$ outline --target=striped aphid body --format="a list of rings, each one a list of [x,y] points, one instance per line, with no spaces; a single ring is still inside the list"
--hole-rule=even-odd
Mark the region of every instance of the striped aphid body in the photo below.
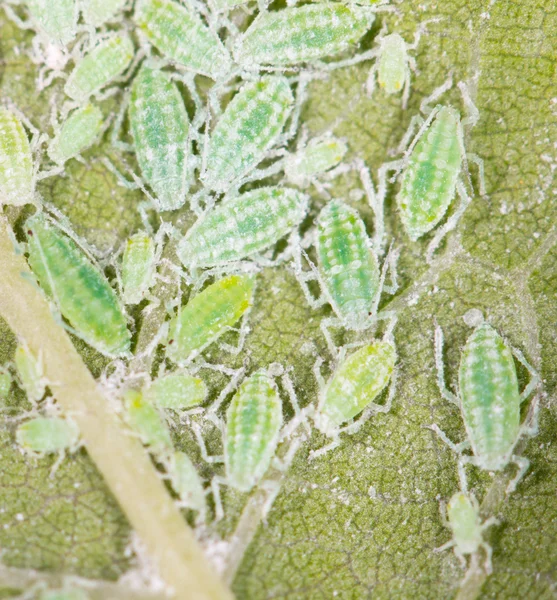
[[[132,61],[134,54],[133,44],[129,36],[125,33],[112,33],[102,39],[78,61],[73,71],[69,76],[64,88],[65,93],[78,103],[84,103],[92,96],[99,92],[125,71]]]
[[[35,191],[35,180],[31,147],[25,130],[20,120],[16,114],[8,109],[0,106],[0,205],[7,204],[18,206],[36,202]]]
[[[294,189],[275,187],[264,187],[243,194],[218,205],[191,227],[178,245],[178,256],[186,268],[191,269],[218,267],[241,260],[268,249],[298,226],[305,216],[308,208],[308,196]]]
[[[232,275],[217,281],[192,298],[187,305],[179,309],[177,315],[172,320],[169,327],[168,342],[166,349],[167,357],[177,364],[183,364],[191,360],[237,323],[252,305],[255,283],[254,278],[246,275]]]
[[[24,341],[20,341],[16,349],[14,356],[14,362],[19,381],[29,400],[34,404],[38,402],[43,398],[46,388],[46,381],[44,375],[42,361],[40,357],[35,356]]]
[[[181,94],[168,75],[160,70],[143,65],[133,81],[129,106],[130,129],[133,137],[136,156],[144,179],[154,192],[156,208],[160,211],[177,209],[185,203],[191,169],[188,164],[191,151],[191,145],[189,137],[190,124]]]
[[[158,49],[163,55],[190,71],[215,79],[225,76],[231,68],[232,62],[230,55],[216,34],[203,23],[199,16],[181,4],[171,0],[140,0],[137,4],[134,17],[135,21],[150,43]]]
[[[52,453],[60,453],[66,450],[72,451],[76,449],[79,443],[79,431],[77,425],[71,420],[60,417],[46,417],[40,416],[28,420],[18,426],[16,433],[16,440],[19,446],[27,452],[41,456]]]
[[[50,142],[48,148],[48,154],[51,159],[59,165],[63,165],[67,160],[77,157],[83,151],[93,145],[98,138],[103,126],[103,115],[99,108],[91,104],[89,104],[73,111],[60,127],[54,138]]]
[[[124,356],[129,352],[131,336],[123,308],[115,292],[102,272],[84,253],[75,242],[64,234],[41,214],[37,214],[27,220],[25,227],[27,236],[30,267],[43,289],[55,302],[61,313],[80,337],[98,351],[110,357]]]
[[[114,18],[116,14],[125,7],[127,0],[79,0],[81,12],[85,23],[93,27],[98,28]]]
[[[166,468],[169,475],[172,487],[180,499],[180,505],[185,508],[198,511],[202,520],[204,519],[206,510],[206,504],[205,493],[202,482],[197,471],[190,458],[183,452],[178,451],[173,453],[169,460],[167,461]]]
[[[245,68],[256,68],[260,65],[283,67],[292,66],[336,55],[348,49],[357,43],[371,27],[374,17],[373,10],[355,5],[347,6],[341,3],[322,2],[298,7],[290,7],[277,11],[270,11],[260,14],[237,41],[234,51],[234,59]]]
[[[240,185],[244,177],[259,163],[264,159],[269,149],[276,143],[293,108],[294,98],[287,79],[280,76],[265,76],[258,80],[245,84],[228,105],[219,120],[210,138],[207,151],[206,168],[201,178],[205,186],[217,192],[223,192],[233,185]]]
[[[73,40],[77,32],[78,10],[77,0],[26,0],[25,3],[29,11],[32,21],[37,25],[39,30],[46,35],[49,41],[59,46],[64,47]]]
[[[204,382],[201,378],[182,373],[165,375],[153,381],[143,392],[145,400],[162,409],[169,409],[177,411],[184,410],[200,404],[204,402],[207,396],[208,391]]]
[[[122,299],[125,304],[138,304],[144,299],[150,288],[153,283],[156,265],[156,246],[155,242],[151,236],[144,232],[138,232],[132,236],[127,240],[122,259],[121,277],[122,289]]]

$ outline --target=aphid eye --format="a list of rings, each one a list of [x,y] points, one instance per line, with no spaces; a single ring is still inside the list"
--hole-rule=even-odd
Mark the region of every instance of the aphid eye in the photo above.
[[[174,339],[168,341],[168,345],[170,345],[174,343]]]
[[[32,236],[33,234],[32,230],[28,230],[27,233],[27,234]]]

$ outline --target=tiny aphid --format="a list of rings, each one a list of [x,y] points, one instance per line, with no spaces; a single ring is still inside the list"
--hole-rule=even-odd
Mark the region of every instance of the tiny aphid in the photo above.
[[[409,238],[414,242],[430,231],[441,221],[453,200],[456,191],[461,199],[461,204],[435,235],[427,250],[428,262],[444,236],[453,229],[471,200],[462,179],[462,174],[469,181],[466,158],[475,161],[480,167],[481,192],[483,193],[483,162],[476,156],[465,151],[463,127],[468,126],[473,127],[479,119],[479,112],[470,99],[465,84],[460,81],[459,85],[469,116],[462,121],[457,110],[448,106],[438,105],[432,110],[427,107],[428,103],[436,99],[453,85],[449,80],[421,103],[421,111],[428,115],[426,122],[420,117],[414,117],[401,146],[411,137],[415,124],[423,122],[419,132],[407,149],[403,158],[382,166],[380,170],[380,202],[384,201],[386,190],[386,176],[388,171],[396,170],[396,176],[402,171],[400,188],[396,201],[403,226]]]
[[[112,33],[102,39],[78,61],[74,69],[69,76],[65,85],[64,90],[67,95],[78,103],[84,103],[93,95],[97,94],[106,86],[125,71],[132,61],[134,54],[133,44],[129,36],[124,33]]]
[[[442,512],[445,524],[452,531],[453,539],[442,546],[433,551],[440,552],[454,547],[454,552],[464,568],[466,567],[466,561],[463,555],[476,554],[482,547],[486,553],[485,570],[489,575],[492,570],[491,561],[492,549],[483,539],[483,532],[492,525],[497,525],[498,521],[495,517],[491,517],[482,523],[479,514],[479,506],[475,497],[458,491],[451,498],[446,508],[446,515]]]
[[[321,2],[297,7],[290,7],[277,11],[269,11],[260,14],[237,41],[234,51],[234,59],[245,68],[256,68],[261,65],[280,67],[292,66],[339,54],[357,43],[370,28],[374,20],[373,10],[354,5],[349,7],[340,3]]]
[[[159,211],[174,210],[185,204],[190,170],[187,162],[191,152],[189,134],[190,124],[181,94],[168,75],[160,70],[143,65],[133,81],[129,105],[130,128],[133,138],[137,160],[144,179],[154,192],[155,207]]]
[[[12,385],[12,377],[9,371],[3,367],[0,367],[0,398],[5,399],[8,395]]]
[[[0,106],[0,205],[7,204],[21,206],[27,203],[36,203],[35,188],[35,180],[31,147],[25,130],[18,116],[12,111]]]
[[[153,282],[156,265],[156,246],[155,242],[151,236],[144,232],[138,232],[132,236],[127,240],[122,259],[121,281],[122,283],[122,299],[125,304],[138,304],[144,299]]]
[[[201,178],[205,186],[218,192],[223,192],[232,186],[239,186],[246,174],[265,158],[266,154],[279,137],[294,105],[294,98],[287,79],[280,76],[266,76],[258,80],[245,84],[233,98],[218,121],[209,141],[206,157],[207,166]]]
[[[33,354],[26,343],[22,341],[17,346],[14,356],[14,361],[19,381],[30,402],[35,404],[43,398],[46,388],[46,381],[44,375],[41,357],[38,357]]]
[[[110,21],[117,13],[123,9],[126,4],[127,0],[79,0],[80,2],[81,13],[86,24],[96,28],[98,28],[108,21]]]
[[[103,126],[103,115],[99,108],[93,105],[89,104],[81,108],[76,109],[62,124],[56,135],[51,141],[48,147],[48,154],[51,159],[59,165],[63,165],[67,160],[77,157],[83,151],[93,145],[98,138]]]
[[[380,318],[391,319],[392,313],[387,312],[379,314],[378,309],[387,269],[394,271],[393,254],[385,258],[382,271],[379,267],[379,261],[367,235],[364,224],[357,210],[350,207],[340,200],[333,200],[323,208],[317,219],[316,248],[318,260],[317,270],[312,264],[312,273],[307,273],[302,270],[300,256],[297,255],[296,274],[310,305],[315,308],[327,302],[331,305],[336,316],[322,319],[321,328],[331,350],[335,354],[335,346],[329,332],[329,328],[342,326],[347,329],[358,331],[367,329]],[[324,294],[319,298],[314,297],[306,282],[311,280],[317,280]],[[396,282],[387,290],[393,293],[396,289]]]
[[[134,16],[135,21],[150,43],[166,57],[182,66],[187,70],[215,79],[221,78],[230,70],[232,63],[230,55],[220,40],[217,34],[207,27],[196,14],[184,6],[171,0],[140,0],[137,4]]]
[[[125,418],[130,427],[140,438],[143,444],[149,447],[155,455],[163,457],[167,456],[172,451],[173,446],[169,429],[164,418],[156,407],[146,400],[141,392],[134,390],[128,390],[124,395]]]
[[[129,353],[131,335],[127,327],[126,315],[117,296],[102,272],[73,241],[52,224],[40,213],[27,220],[25,227],[28,242],[29,264],[44,291],[53,299],[61,313],[67,320],[77,335],[100,352],[111,357],[121,356]]]
[[[189,269],[194,269],[219,266],[241,260],[268,249],[300,224],[307,212],[309,199],[307,195],[293,189],[277,187],[262,187],[233,198],[211,210],[193,225],[178,244],[178,255],[184,266]]]
[[[252,304],[255,285],[255,279],[247,275],[232,275],[215,282],[191,299],[185,307],[179,309],[177,314],[170,323],[166,353],[168,358],[179,365],[190,361],[227,331],[231,329],[248,311]],[[243,326],[244,331],[240,333],[240,347],[246,332]]]
[[[513,454],[514,447],[522,436],[533,435],[537,432],[537,422],[520,424],[520,406],[540,384],[540,378],[519,350],[509,347],[493,327],[486,322],[481,322],[469,337],[461,354],[458,379],[459,389],[456,395],[445,387],[443,363],[443,332],[438,325],[435,331],[435,353],[439,388],[444,398],[460,408],[467,435],[467,441],[455,445],[436,425],[430,426],[450,448],[457,452],[459,458],[458,467],[462,491],[467,492],[465,465],[471,464],[488,471],[502,471],[510,462],[518,466],[517,474],[507,487],[507,493],[511,493],[523,476],[530,464],[527,458]],[[521,393],[519,389],[513,354],[531,375],[531,381]],[[474,456],[462,455],[462,451],[470,446]]]
[[[143,392],[145,400],[162,409],[169,409],[177,411],[184,410],[203,403],[207,396],[207,388],[203,380],[198,377],[186,374],[168,374],[153,381]]]
[[[16,433],[16,440],[19,446],[27,452],[41,456],[52,453],[62,453],[67,450],[72,452],[79,446],[79,431],[77,425],[71,420],[60,417],[41,417],[33,418],[24,422],[18,426]]]
[[[165,466],[169,475],[172,487],[180,499],[180,505],[185,508],[198,511],[202,520],[204,520],[206,509],[206,505],[205,492],[200,478],[195,467],[188,456],[183,452],[174,452]]]
[[[49,41],[58,46],[64,47],[75,38],[77,32],[78,8],[76,0],[25,0],[24,4],[26,5],[32,21],[36,26],[38,32],[44,34]]]

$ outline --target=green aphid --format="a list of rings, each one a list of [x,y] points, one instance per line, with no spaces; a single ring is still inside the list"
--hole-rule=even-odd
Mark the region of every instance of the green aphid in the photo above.
[[[101,271],[78,247],[74,241],[62,233],[40,213],[27,220],[25,228],[27,235],[30,267],[46,294],[54,300],[61,313],[79,336],[101,353],[111,357],[123,356],[129,352],[131,335],[127,327],[126,315],[118,297]]]
[[[255,67],[259,65],[280,66],[292,66],[336,55],[354,46],[370,28],[374,20],[374,15],[371,9],[353,5],[347,6],[339,2],[320,2],[318,3],[285,8],[281,10],[262,13],[258,16],[239,39],[235,46],[234,57],[239,64],[247,68]]]
[[[89,595],[83,590],[75,588],[63,588],[65,589],[51,590],[43,590],[39,596],[39,600],[89,600]]]
[[[0,367],[0,398],[5,399],[8,395],[10,391],[12,385],[13,379],[9,371],[3,367]]]
[[[29,400],[33,403],[37,403],[43,398],[46,388],[46,382],[43,370],[42,361],[33,354],[25,342],[20,342],[15,350],[14,361],[19,381]]]
[[[232,65],[231,57],[216,33],[209,29],[196,14],[181,4],[170,0],[141,0],[137,3],[134,16],[134,20],[145,35],[148,41],[153,45],[166,57],[174,61],[188,70],[215,79],[225,76],[229,71]]]
[[[78,61],[74,69],[69,76],[65,85],[64,90],[67,95],[78,103],[84,103],[92,96],[99,92],[116,78],[123,73],[130,64],[134,55],[134,47],[130,37],[125,33],[112,33],[102,39]]]
[[[152,452],[157,455],[163,457],[172,452],[173,446],[169,429],[164,418],[161,414],[158,409],[145,399],[142,393],[134,390],[128,390],[124,396],[125,416],[126,420],[131,428],[140,438],[145,445],[149,447]]]
[[[144,180],[154,190],[156,207],[158,211],[174,210],[185,204],[191,169],[187,163],[192,151],[189,136],[190,123],[181,94],[168,75],[162,71],[143,65],[133,81],[129,106],[129,117],[136,155]]]
[[[51,159],[59,165],[63,165],[67,160],[79,156],[81,152],[89,148],[96,142],[103,127],[103,115],[99,108],[93,105],[89,104],[85,106],[77,109],[62,123],[58,132],[48,145],[48,154]]]
[[[201,178],[206,187],[222,193],[232,186],[239,186],[246,175],[259,163],[264,159],[267,153],[277,141],[292,110],[294,103],[294,98],[287,79],[281,76],[265,76],[258,80],[245,84],[233,98],[218,121],[209,141],[206,160],[207,166]]]
[[[154,380],[144,391],[144,396],[145,400],[162,409],[170,409],[178,411],[187,409],[203,403],[207,396],[207,387],[202,379],[186,374],[169,374]]]
[[[73,40],[77,32],[78,8],[76,0],[25,0],[29,12],[32,20],[51,42],[59,46],[63,47]]]
[[[138,232],[132,236],[127,240],[123,255],[122,262],[121,280],[122,284],[122,298],[125,304],[139,304],[145,297],[153,283],[156,265],[156,245],[154,240],[145,232]]]
[[[19,425],[16,432],[16,440],[19,446],[24,450],[30,453],[40,455],[40,456],[56,452],[61,453],[67,450],[71,452],[75,450],[78,446],[79,440],[79,430],[76,424],[71,420],[59,417],[35,417]]]
[[[126,4],[127,0],[80,0],[80,7],[85,23],[93,27],[98,28],[112,19],[117,13],[123,9]]]
[[[180,506],[191,509],[199,512],[202,519],[204,519],[206,508],[205,492],[200,478],[195,467],[187,455],[183,452],[174,452],[166,465],[172,487],[180,499]]]
[[[167,355],[169,359],[178,364],[184,364],[196,356],[237,323],[252,305],[255,282],[254,278],[246,275],[231,275],[212,284],[206,288],[189,301],[187,305],[179,309],[178,314],[171,321],[168,334]]]

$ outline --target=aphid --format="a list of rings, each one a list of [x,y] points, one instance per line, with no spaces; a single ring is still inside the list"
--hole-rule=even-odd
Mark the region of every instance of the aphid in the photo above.
[[[467,435],[467,441],[454,445],[436,424],[431,427],[449,447],[459,455],[458,467],[462,491],[468,491],[464,466],[471,464],[488,471],[501,471],[510,463],[517,464],[518,472],[507,488],[507,493],[511,493],[523,476],[530,464],[527,458],[513,454],[514,446],[523,435],[536,435],[537,423],[520,425],[520,406],[540,384],[539,376],[528,363],[520,351],[509,347],[492,326],[483,321],[475,329],[467,341],[461,355],[458,378],[459,388],[457,395],[447,389],[444,380],[443,357],[443,332],[438,325],[435,331],[435,351],[438,385],[443,397],[460,408]],[[524,365],[531,375],[531,381],[520,394],[513,355]],[[462,449],[472,448],[473,456],[462,455]]]
[[[48,147],[48,154],[51,159],[59,165],[63,165],[67,160],[77,157],[81,152],[87,149],[95,143],[103,127],[103,115],[99,108],[91,104],[89,104],[81,108],[76,109],[64,122],[56,135],[51,141]]]
[[[266,65],[280,67],[296,65],[339,54],[357,43],[370,28],[375,18],[372,9],[354,5],[348,6],[334,2],[322,2],[298,7],[290,7],[277,11],[269,11],[260,14],[237,41],[234,51],[234,59],[245,68],[256,68],[261,65]]]
[[[181,506],[194,510],[199,512],[202,520],[205,518],[206,507],[205,492],[200,478],[195,467],[187,455],[183,452],[174,452],[171,457],[166,466],[167,471],[170,477],[172,487],[179,497]]]
[[[190,71],[215,79],[219,79],[229,72],[233,62],[230,55],[216,34],[204,24],[198,16],[186,7],[176,2],[169,0],[141,0],[137,3],[134,19],[151,44],[155,46],[163,55],[181,65]]]
[[[294,98],[287,79],[281,76],[267,76],[244,85],[229,104],[220,118],[210,139],[206,156],[207,167],[202,175],[202,180],[205,186],[218,192],[224,192],[231,186],[239,186],[246,174],[258,164],[278,139],[293,108]]]
[[[124,8],[127,0],[80,0],[80,7],[85,23],[93,27],[98,28],[108,21],[112,19],[118,12]]]
[[[133,43],[128,35],[124,33],[113,33],[102,39],[88,52],[79,61],[69,76],[64,88],[65,93],[78,103],[84,103],[92,96],[99,92],[108,84],[124,72],[131,62],[134,55]]]
[[[235,197],[211,210],[191,227],[178,245],[178,255],[184,266],[189,269],[194,269],[221,266],[240,260],[266,250],[290,232],[301,222],[306,214],[309,200],[308,196],[294,189],[275,187],[262,187]]]
[[[187,305],[179,309],[177,314],[170,323],[168,336],[169,342],[166,349],[167,357],[177,364],[183,364],[191,360],[231,328],[245,315],[252,305],[255,285],[255,279],[247,275],[232,275],[215,282],[206,288],[189,301]],[[240,338],[239,349],[248,330],[244,323],[240,331]]]
[[[168,75],[160,70],[143,65],[133,81],[129,106],[130,129],[133,136],[135,152],[144,179],[155,192],[155,206],[158,211],[174,210],[185,204],[189,172],[188,160],[191,151],[189,135],[190,126],[188,117],[181,94]]]
[[[79,431],[77,426],[72,420],[59,417],[45,417],[41,416],[30,419],[19,425],[16,432],[16,440],[19,446],[25,451],[31,454],[41,456],[53,453],[59,453],[62,460],[66,450],[73,452],[79,447]]]
[[[54,299],[59,310],[80,337],[100,352],[111,357],[123,356],[129,352],[131,335],[128,329],[125,313],[116,294],[99,268],[79,249],[74,241],[62,233],[41,214],[37,214],[26,221],[29,258],[29,264],[44,291]]]
[[[16,349],[14,357],[14,361],[20,383],[30,402],[35,404],[43,398],[46,388],[46,381],[44,375],[41,357],[36,357],[31,351],[25,342],[20,341]]]
[[[381,272],[378,259],[367,235],[364,224],[357,211],[339,200],[333,200],[323,208],[317,219],[316,246],[318,265],[317,270],[309,260],[312,267],[312,273],[303,273],[300,254],[296,255],[296,274],[309,303],[314,308],[328,302],[337,316],[321,320],[321,328],[333,355],[337,353],[328,328],[341,326],[346,329],[358,331],[367,329],[380,318],[387,319],[392,318],[392,312],[378,313],[378,306],[383,288],[393,293],[396,289],[396,282],[393,274],[393,286],[388,288],[384,284],[387,269],[390,267],[394,274],[394,261],[397,256],[392,254],[385,259]],[[307,286],[308,280],[317,280],[324,294],[319,298],[315,298]]]
[[[71,587],[64,587],[63,589],[49,590],[43,590],[39,596],[39,600],[88,600],[89,596],[84,590]]]
[[[139,436],[144,444],[148,446],[153,453],[161,457],[165,457],[172,451],[173,447],[169,429],[164,419],[155,406],[146,401],[142,393],[135,390],[128,390],[124,395],[125,417],[129,425]]]
[[[145,400],[162,409],[184,410],[200,404],[207,398],[207,387],[202,379],[186,374],[170,374],[159,378],[152,382],[143,392]]]
[[[35,180],[31,147],[24,128],[20,120],[16,114],[0,105],[0,204],[11,204],[17,206],[21,206],[27,203],[36,203],[35,190]]]
[[[125,304],[138,304],[144,299],[153,282],[156,264],[156,245],[154,239],[144,232],[138,232],[128,239],[123,253],[121,278],[122,286],[122,299]]]
[[[428,103],[436,99],[451,86],[452,82],[448,81],[422,102],[421,111],[428,115],[426,122],[419,116],[412,119],[412,123],[400,146],[405,145],[412,135],[416,123],[423,122],[420,130],[406,151],[402,159],[383,165],[380,170],[380,182],[379,203],[383,203],[386,193],[386,176],[388,171],[396,170],[395,178],[402,170],[400,189],[396,200],[402,223],[406,232],[412,241],[416,241],[431,230],[441,221],[453,199],[456,191],[461,199],[461,204],[435,235],[427,250],[428,261],[444,236],[453,229],[471,200],[462,179],[462,170],[468,179],[467,158],[479,164],[481,191],[483,195],[483,163],[479,157],[465,152],[463,128],[467,126],[473,127],[479,119],[479,112],[470,99],[465,84],[461,82],[458,85],[469,113],[468,117],[461,121],[458,111],[451,107],[438,105],[432,110],[428,108]]]
[[[445,525],[452,531],[453,539],[442,546],[434,550],[434,552],[441,552],[453,547],[455,554],[465,569],[466,563],[464,555],[477,553],[479,549],[483,548],[486,554],[485,570],[489,575],[492,571],[491,561],[492,549],[483,539],[483,532],[492,525],[498,524],[498,519],[491,517],[482,523],[479,514],[479,506],[475,497],[458,491],[451,498],[446,508],[446,516],[443,510],[442,515]]]
[[[9,371],[3,367],[0,367],[0,398],[6,398],[10,391],[12,384],[12,377]]]

